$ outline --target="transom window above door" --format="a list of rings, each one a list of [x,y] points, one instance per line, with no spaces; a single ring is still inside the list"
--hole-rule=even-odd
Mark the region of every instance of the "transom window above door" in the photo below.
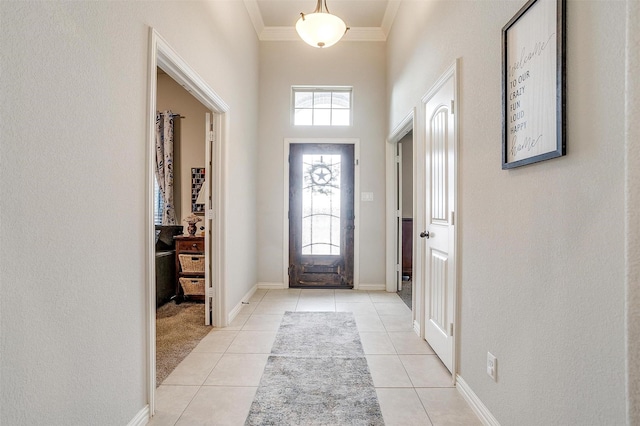
[[[293,124],[297,126],[351,126],[352,96],[352,87],[303,87],[299,86],[292,88],[292,98]]]

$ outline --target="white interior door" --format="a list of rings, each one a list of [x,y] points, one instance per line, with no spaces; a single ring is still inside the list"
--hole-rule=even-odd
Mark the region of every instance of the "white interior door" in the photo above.
[[[212,212],[212,196],[211,191],[215,174],[212,169],[213,160],[212,156],[215,151],[215,138],[214,119],[211,113],[206,113],[205,124],[206,127],[205,132],[205,177],[205,211],[204,222],[205,232],[204,236],[205,256],[205,275],[204,279],[205,295],[205,325],[211,325],[213,316],[213,302],[214,290],[212,284],[212,245],[212,221],[213,217]]]
[[[451,75],[432,91],[433,95],[426,98],[425,107],[425,160],[425,187],[427,191],[425,199],[425,219],[426,229],[420,235],[424,244],[424,273],[423,277],[425,293],[425,338],[448,369],[452,371],[453,362],[455,289],[455,236],[454,219],[455,197],[455,118],[453,109],[454,95],[454,75]]]
[[[403,193],[402,170],[402,144],[397,142],[396,147],[396,162],[395,160],[396,167],[395,171],[396,175],[396,188],[397,192],[396,201],[396,227],[397,231],[396,252],[396,273],[397,291],[401,291],[403,283],[402,278],[403,235],[402,224],[402,211],[403,201],[402,197]]]

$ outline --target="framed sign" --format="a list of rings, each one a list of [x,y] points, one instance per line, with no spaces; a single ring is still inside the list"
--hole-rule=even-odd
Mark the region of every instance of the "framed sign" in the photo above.
[[[565,96],[566,92],[565,51],[565,16],[566,0],[530,0],[520,10],[502,29],[502,106],[503,126],[502,169],[508,169],[566,155],[565,132]]]
[[[205,205],[198,203],[198,199],[200,192],[203,187],[205,180],[205,168],[191,168],[191,199],[192,213],[198,215],[204,215],[205,209]]]

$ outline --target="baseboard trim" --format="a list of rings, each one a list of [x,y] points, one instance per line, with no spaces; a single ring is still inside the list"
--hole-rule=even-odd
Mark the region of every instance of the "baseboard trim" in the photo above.
[[[289,287],[283,283],[273,282],[260,282],[256,285],[258,289],[263,289],[269,290],[271,289],[276,290],[285,289]]]
[[[146,425],[149,421],[149,405],[146,405],[143,409],[139,411],[136,415],[127,425],[128,426],[142,426]]]
[[[265,289],[269,290],[271,289],[276,290],[287,289],[288,287],[285,283],[271,282],[260,282],[256,285],[258,289]],[[364,283],[366,284],[360,283],[356,289],[362,291],[386,291],[386,284],[374,284]]]
[[[244,304],[243,302],[248,302],[251,297],[252,297],[259,287],[256,283],[241,299],[239,303],[229,312],[228,317],[228,324],[231,324],[235,318],[240,312]]]
[[[413,328],[417,335],[420,336],[421,334],[420,324],[419,321],[415,320],[413,322]]]
[[[357,290],[362,291],[386,291],[386,285],[384,284],[376,284],[364,283],[360,283],[357,288]]]
[[[483,403],[460,375],[456,375],[456,386],[460,394],[464,398],[481,421],[486,426],[501,426],[497,420]]]

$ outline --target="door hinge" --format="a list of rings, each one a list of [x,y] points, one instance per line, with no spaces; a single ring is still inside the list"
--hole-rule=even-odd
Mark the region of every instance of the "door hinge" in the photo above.
[[[455,215],[454,211],[451,211],[450,214],[450,223],[452,226],[455,225]]]
[[[453,336],[454,330],[454,324],[452,323],[450,323],[449,332],[450,336]]]
[[[451,114],[454,114],[454,100],[451,100],[450,106]]]
[[[395,159],[396,163],[398,163],[399,165],[400,161],[400,156],[396,156]]]
[[[215,142],[215,132],[211,130],[210,132],[209,130],[209,141],[211,142]]]
[[[355,159],[355,166],[358,166],[359,164],[359,159]]]

